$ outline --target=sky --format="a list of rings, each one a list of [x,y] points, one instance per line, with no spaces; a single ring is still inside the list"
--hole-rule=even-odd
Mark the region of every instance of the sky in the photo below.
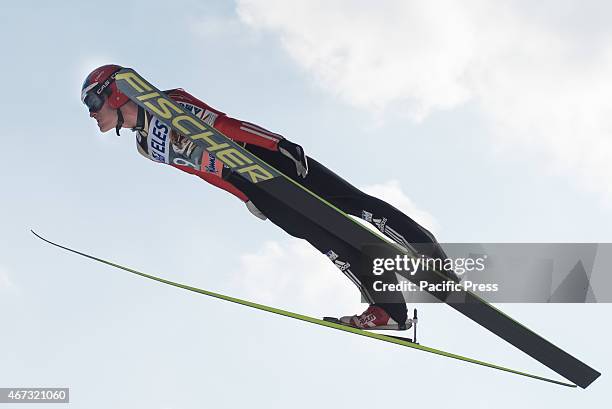
[[[364,309],[352,284],[311,246],[252,216],[239,200],[191,176],[140,157],[131,131],[100,133],[79,99],[82,81],[93,68],[110,62],[131,67],[162,89],[181,87],[228,115],[264,126],[302,145],[306,152],[360,188],[391,203],[433,231],[440,242],[611,242],[612,233],[612,138],[612,45],[611,4],[601,1],[420,2],[310,1],[239,0],[151,2],[21,1],[4,5],[0,14],[0,37],[4,97],[0,101],[5,156],[1,162],[0,274],[0,387],[71,387],[71,407],[82,408],[310,407],[340,405],[353,408],[390,405],[517,408],[537,400],[555,408],[597,405],[608,397],[611,357],[607,348],[609,304],[567,305],[504,304],[499,308],[604,374],[587,391],[564,388],[389,345],[233,305],[144,280],[45,245],[28,231],[33,229],[49,239],[146,272],[191,285],[314,316],[355,314]],[[419,304],[421,344],[556,378],[554,373],[445,305]]]

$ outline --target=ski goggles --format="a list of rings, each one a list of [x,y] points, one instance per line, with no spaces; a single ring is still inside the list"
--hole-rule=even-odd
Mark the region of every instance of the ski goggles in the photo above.
[[[101,84],[96,82],[83,89],[81,97],[82,101],[87,107],[90,113],[94,113],[99,112],[104,104],[107,95],[112,94],[109,88],[114,81],[116,75],[119,70],[117,70],[108,78]]]
[[[95,92],[90,92],[83,97],[83,102],[87,107],[90,113],[98,113],[104,104],[105,100],[104,96],[99,95]]]

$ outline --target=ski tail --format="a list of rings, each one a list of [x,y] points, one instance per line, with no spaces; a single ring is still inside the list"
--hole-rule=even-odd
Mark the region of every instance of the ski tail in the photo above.
[[[338,330],[418,350],[494,369],[501,371],[567,387],[576,387],[575,384],[565,382],[536,375],[487,362],[425,346],[411,342],[403,338],[364,331],[357,328],[335,323],[289,311],[241,299],[179,283],[141,272],[131,268],[55,243],[30,230],[34,235],[48,244],[87,258],[134,274],[152,280],[168,285],[187,290],[211,297],[223,300],[264,311]]]

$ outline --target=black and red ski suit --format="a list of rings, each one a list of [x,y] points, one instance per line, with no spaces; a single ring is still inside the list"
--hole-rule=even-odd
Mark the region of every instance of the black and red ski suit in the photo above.
[[[138,147],[140,153],[152,160],[168,164],[181,170],[195,175],[212,184],[229,192],[245,202],[251,202],[270,220],[292,236],[304,239],[324,254],[356,285],[367,302],[381,306],[398,322],[406,322],[406,306],[401,294],[391,302],[377,302],[371,286],[374,280],[371,264],[365,265],[361,254],[317,225],[278,201],[254,193],[249,197],[237,187],[223,178],[223,162],[205,152],[197,151],[198,147],[189,139],[170,129],[155,117],[140,108],[136,127]],[[305,178],[297,175],[295,163],[279,151],[279,144],[284,138],[257,125],[232,118],[213,108],[181,89],[175,89],[166,92],[169,97],[210,125],[286,175],[346,213],[368,221],[389,238],[401,245],[435,258],[445,258],[444,253],[438,245],[431,246],[436,241],[433,235],[409,217],[384,201],[364,193],[312,158],[308,156],[308,173]]]

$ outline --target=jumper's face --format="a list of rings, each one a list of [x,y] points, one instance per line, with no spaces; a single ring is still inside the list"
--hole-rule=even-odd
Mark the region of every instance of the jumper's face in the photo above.
[[[102,133],[106,132],[112,129],[116,126],[118,119],[117,111],[109,106],[108,101],[105,101],[103,106],[98,112],[94,112],[90,113],[90,117],[94,118],[97,122],[99,128]]]

